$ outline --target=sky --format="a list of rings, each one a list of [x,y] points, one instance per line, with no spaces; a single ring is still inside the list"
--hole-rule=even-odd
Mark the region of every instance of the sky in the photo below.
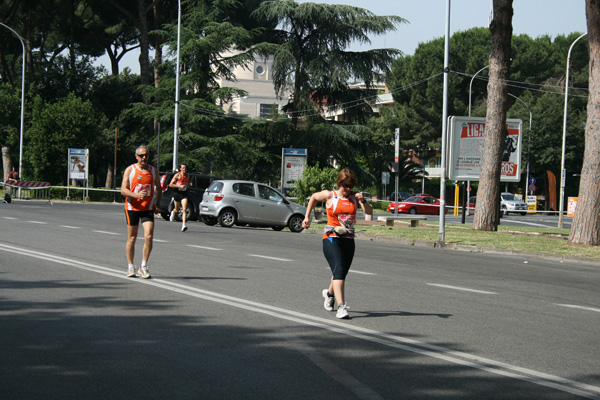
[[[395,15],[406,19],[410,23],[401,24],[396,31],[385,35],[372,37],[370,45],[354,45],[352,50],[366,50],[372,48],[395,48],[407,55],[412,55],[419,44],[444,36],[446,28],[446,8],[447,0],[326,0],[309,0],[313,3],[345,4],[366,9],[377,15]],[[513,35],[526,34],[534,38],[544,35],[549,35],[553,38],[560,34],[567,35],[573,32],[587,33],[585,13],[585,0],[513,0]],[[476,27],[487,27],[490,14],[491,0],[451,0],[450,13],[450,34]],[[120,64],[121,71],[126,65],[135,73],[139,73],[138,53],[130,52]],[[98,59],[98,64],[103,64],[110,71],[110,64],[106,56]],[[300,0],[300,4],[308,1]]]

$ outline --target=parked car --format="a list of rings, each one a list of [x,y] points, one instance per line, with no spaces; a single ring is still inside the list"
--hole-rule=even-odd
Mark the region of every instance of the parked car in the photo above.
[[[269,226],[274,230],[279,231],[287,227],[293,232],[299,232],[303,231],[302,224],[306,211],[305,207],[288,200],[277,190],[265,184],[255,182],[236,180],[218,180],[213,182],[205,192],[200,207],[201,218],[206,225],[214,225],[218,223],[224,227],[230,227],[234,225]]]
[[[193,172],[189,173],[191,186],[188,189],[188,197],[187,220],[195,220],[199,219],[200,202],[205,191],[213,181],[220,178]],[[170,214],[174,207],[173,198],[173,194],[177,189],[168,186],[177,171],[168,171],[160,174],[160,180],[163,191],[159,207],[161,216],[166,220],[169,220]],[[179,213],[175,218],[181,221],[181,208]]]
[[[514,213],[516,212],[522,215],[526,215],[527,213],[528,207],[526,203],[516,198],[514,194],[505,192],[501,194],[501,210],[503,215],[508,215],[510,211]]]
[[[440,201],[434,197],[426,195],[427,196],[416,196],[410,197],[404,201],[398,203],[392,202],[388,207],[388,212],[395,212],[396,203],[398,208],[398,213],[419,214],[432,214],[434,215],[439,214]],[[449,209],[445,206],[445,214]]]

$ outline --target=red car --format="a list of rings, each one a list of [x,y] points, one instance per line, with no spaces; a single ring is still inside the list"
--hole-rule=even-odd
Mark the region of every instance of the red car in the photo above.
[[[414,196],[398,203],[398,213],[419,214],[431,214],[435,215],[439,214],[440,201],[434,197],[430,196]],[[396,203],[392,202],[388,207],[388,211],[393,213],[395,210]],[[445,206],[445,214],[449,209]]]

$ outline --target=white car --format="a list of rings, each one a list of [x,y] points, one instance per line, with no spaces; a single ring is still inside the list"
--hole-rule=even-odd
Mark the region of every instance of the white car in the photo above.
[[[522,216],[527,214],[528,207],[526,203],[516,198],[514,194],[505,192],[501,194],[501,211],[504,215],[508,215],[511,212],[516,213],[520,213]]]
[[[230,227],[234,225],[269,226],[274,230],[279,231],[287,227],[293,232],[301,232],[306,208],[288,200],[277,190],[265,184],[255,182],[236,180],[215,180],[206,190],[200,204],[200,214],[204,223],[208,225],[214,225],[218,223],[224,227]]]

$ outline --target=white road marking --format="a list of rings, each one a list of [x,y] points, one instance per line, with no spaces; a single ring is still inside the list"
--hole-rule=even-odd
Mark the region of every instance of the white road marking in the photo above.
[[[525,225],[535,226],[537,227],[548,228],[548,226],[546,225],[535,223],[527,222],[511,219],[506,221],[510,221],[511,223],[515,223]]]
[[[69,267],[106,275],[121,279],[127,280],[133,284],[145,284],[189,296],[232,306],[313,327],[326,330],[389,347],[406,351],[456,364],[550,388],[586,398],[600,400],[600,387],[587,384],[529,369],[462,352],[457,351],[407,338],[353,325],[346,322],[335,321],[265,304],[208,291],[160,279],[145,280],[128,278],[122,271],[76,260],[8,245],[0,244],[0,250],[57,263]]]
[[[12,217],[3,217],[4,219],[15,220],[18,218]]]
[[[47,222],[37,221],[27,221],[28,223],[39,224],[43,224],[43,225],[47,224]]]
[[[153,241],[156,242],[164,243],[168,243],[168,241],[167,240],[163,240],[154,238]]]
[[[281,258],[267,256],[252,254],[248,254],[248,256],[262,258],[279,261],[289,262],[294,261],[292,260]]]
[[[493,292],[478,290],[468,288],[452,286],[448,285],[438,284],[428,283],[427,285],[445,288],[456,290],[466,291],[471,292],[483,294],[492,294],[494,295],[498,293]]]
[[[600,309],[596,308],[587,307],[583,306],[574,305],[564,304],[560,304],[556,303],[554,304],[560,306],[565,307],[579,309],[583,310],[596,312],[600,312]]]
[[[349,272],[352,273],[354,273],[366,275],[377,275],[374,273],[366,272],[354,270],[351,269]]]
[[[70,226],[64,225],[59,226],[61,227],[71,229],[81,229],[81,227]]]
[[[93,232],[105,234],[114,235],[121,235],[118,233],[114,232],[102,231],[98,230],[94,230]]]
[[[211,247],[206,246],[192,245],[188,245],[186,246],[196,248],[208,250],[220,251],[223,249]]]

